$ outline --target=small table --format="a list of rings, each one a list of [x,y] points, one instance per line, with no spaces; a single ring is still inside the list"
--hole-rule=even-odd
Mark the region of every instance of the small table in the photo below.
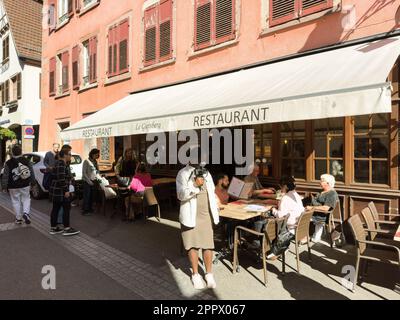
[[[154,179],[152,180],[153,184],[154,185],[167,184],[176,183],[176,179],[175,178],[171,178],[165,177],[164,178],[160,178]]]

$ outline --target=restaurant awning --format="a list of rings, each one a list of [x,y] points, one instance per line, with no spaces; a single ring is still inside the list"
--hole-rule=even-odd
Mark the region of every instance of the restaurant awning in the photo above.
[[[217,76],[133,94],[126,97],[65,129],[61,134],[63,140],[85,139],[97,137],[120,136],[157,132],[245,125],[349,116],[366,114],[391,112],[391,89],[387,79],[389,73],[400,53],[400,37],[393,37],[373,42],[365,43],[291,59]]]

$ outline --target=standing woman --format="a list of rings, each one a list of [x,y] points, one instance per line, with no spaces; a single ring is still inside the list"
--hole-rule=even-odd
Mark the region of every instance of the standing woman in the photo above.
[[[50,234],[54,235],[62,232],[64,236],[69,236],[78,234],[80,232],[70,227],[71,192],[71,182],[72,176],[67,164],[71,161],[71,151],[60,150],[58,159],[55,164],[54,177],[50,191],[50,195],[53,202],[53,207],[51,213],[51,227]],[[57,226],[58,214],[61,208],[63,208],[63,228]]]
[[[181,225],[181,232],[184,246],[187,251],[192,268],[192,281],[195,289],[203,289],[205,286],[202,278],[198,272],[199,249],[202,249],[203,258],[206,269],[206,273],[205,277],[208,288],[216,288],[216,283],[212,273],[212,262],[214,246],[213,224],[219,224],[219,214],[215,192],[215,187],[210,173],[200,174],[189,164],[180,170],[177,176],[177,198],[181,201],[179,218]]]
[[[129,149],[126,149],[123,156],[119,158],[119,159],[115,167],[115,172],[117,176],[124,177],[128,177],[132,178],[135,174],[137,166],[137,162],[134,156],[134,154],[132,148],[127,148]]]
[[[98,166],[97,160],[100,156],[100,150],[95,148],[89,152],[89,158],[84,161],[82,169],[83,189],[83,210],[82,215],[90,215],[93,211],[92,207],[95,193],[95,183],[96,177],[99,171]]]

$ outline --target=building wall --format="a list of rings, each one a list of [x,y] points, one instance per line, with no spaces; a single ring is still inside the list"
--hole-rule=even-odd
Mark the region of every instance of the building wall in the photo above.
[[[142,12],[144,1],[119,0],[117,7],[114,1],[102,0],[98,6],[80,16],[75,14],[68,23],[49,36],[48,29],[43,32],[43,74],[42,81],[43,95],[41,124],[42,128],[39,147],[46,151],[57,138],[57,123],[67,121],[74,123],[82,118],[83,114],[93,112],[105,107],[125,96],[130,92],[150,88],[225,71],[243,66],[341,42],[390,31],[399,27],[400,17],[399,9],[400,0],[388,1],[343,0],[341,9],[314,20],[276,30],[264,29],[267,6],[267,0],[256,0],[252,1],[236,0],[239,6],[237,39],[227,46],[201,53],[193,53],[193,21],[194,9],[192,0],[183,1],[176,0],[174,4],[174,61],[158,68],[143,71],[142,56],[143,39]],[[80,93],[71,90],[69,95],[59,98],[49,97],[48,79],[49,59],[65,48],[71,49],[83,38],[92,34],[98,34],[98,87]],[[114,84],[106,84],[107,46],[107,27],[123,16],[130,16],[130,69],[129,78]],[[83,152],[83,141],[75,141],[71,144],[77,152]]]

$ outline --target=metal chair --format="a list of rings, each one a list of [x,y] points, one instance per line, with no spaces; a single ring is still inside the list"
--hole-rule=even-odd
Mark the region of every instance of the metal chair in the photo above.
[[[352,290],[355,290],[358,279],[360,263],[361,259],[369,261],[381,262],[398,266],[400,271],[400,250],[398,247],[386,244],[381,242],[375,241],[368,241],[366,238],[366,231],[363,226],[363,224],[359,215],[353,215],[348,221],[352,231],[354,238],[356,242],[357,250],[357,258],[356,263],[355,278],[353,282],[353,286]],[[381,249],[376,249],[377,246]]]

